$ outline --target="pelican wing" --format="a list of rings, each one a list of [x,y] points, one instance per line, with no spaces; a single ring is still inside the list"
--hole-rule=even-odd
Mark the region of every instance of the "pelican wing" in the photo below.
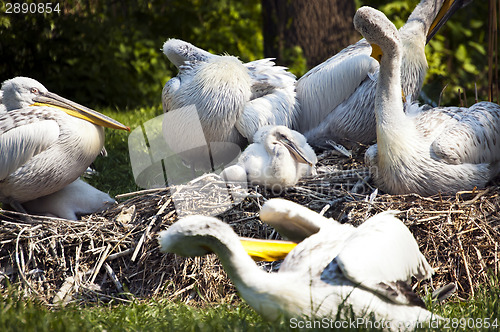
[[[271,93],[252,100],[247,103],[241,115],[237,120],[235,125],[240,134],[252,142],[254,134],[262,127],[268,125],[282,125],[291,128],[296,127],[298,114],[298,109],[294,95],[284,89],[275,90]]]
[[[381,285],[388,285],[400,282],[410,283],[412,275],[419,279],[429,278],[434,272],[420,251],[414,237],[403,223],[395,217],[395,211],[386,211],[368,219],[352,233],[350,237],[346,239],[345,245],[335,260],[345,277],[349,279],[356,284],[360,284],[375,291],[381,291]]]
[[[358,88],[362,81],[366,79],[378,70],[379,66],[377,61],[370,56],[371,52],[371,46],[365,39],[361,39],[358,43],[351,45],[321,64],[312,69],[297,81],[296,88],[297,98],[301,108],[301,112],[299,122],[301,132],[305,132],[315,127],[340,104],[348,98]]]
[[[185,102],[187,101],[195,104],[197,99],[192,97],[192,92],[189,88],[198,66],[203,62],[195,60],[191,61],[186,61],[178,67],[179,71],[178,75],[167,81],[162,91],[162,104],[164,112],[172,111],[172,110],[187,106],[191,106]]]
[[[252,142],[254,135],[259,128],[268,125],[283,125],[290,128],[295,128],[297,124],[299,110],[295,95],[295,76],[286,71],[286,67],[276,66],[271,58],[253,61],[243,65],[248,68],[252,83],[252,93],[251,100],[247,103],[243,112],[237,121],[235,125],[240,134]]]
[[[294,86],[296,79],[292,73],[288,72],[286,67],[276,66],[272,58],[267,58],[245,63],[244,66],[248,68],[250,76],[252,80],[252,95],[251,100],[273,92],[275,89],[284,89],[292,87],[294,91]]]
[[[174,105],[173,98],[174,94],[179,90],[181,84],[181,80],[177,77],[174,77],[167,81],[162,91],[162,100],[163,112],[167,112],[173,109]]]
[[[0,159],[0,180],[4,179],[36,155],[45,150],[57,140],[59,136],[59,125],[54,120],[45,120],[27,123],[16,122],[14,117],[9,116],[13,113],[18,111],[7,112],[4,117],[0,117],[0,149],[2,156]]]
[[[295,242],[299,242],[313,234],[317,233],[321,227],[326,227],[336,221],[328,219],[309,209],[301,205],[287,200],[276,198],[266,202],[260,211],[260,219],[275,228],[283,236]]]
[[[500,106],[496,104],[488,102],[480,102],[468,108],[454,108],[450,109],[455,113],[453,124],[447,126],[433,142],[431,148],[435,155],[447,163],[452,164],[456,164],[471,163],[475,164],[484,163],[494,163],[500,161]]]

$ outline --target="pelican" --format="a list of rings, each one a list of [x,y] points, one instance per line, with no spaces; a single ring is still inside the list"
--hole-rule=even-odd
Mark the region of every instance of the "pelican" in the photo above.
[[[312,146],[322,148],[328,147],[327,141],[332,140],[350,147],[355,142],[370,144],[376,139],[376,127],[374,111],[375,92],[379,65],[374,58],[378,58],[379,51],[373,47],[363,38],[358,42],[346,48],[323,63],[313,68],[298,80],[296,86],[297,98],[301,108],[298,124],[298,130],[303,133]],[[427,69],[427,63],[424,50],[424,46],[456,10],[470,1],[466,0],[422,0],[416,7],[403,27],[398,31],[403,47],[403,52],[401,76],[403,95],[407,98],[412,97],[416,99],[420,92]]]
[[[6,81],[2,84],[3,102],[7,112],[0,113],[0,150],[2,154],[0,161],[0,202],[7,203],[19,210],[23,211],[21,204],[59,191],[82,175],[103,148],[104,138],[103,126],[117,129],[130,130],[126,126],[104,115],[68,100],[48,91],[44,86],[35,80],[24,77],[17,77]]]
[[[0,90],[0,114],[5,113],[7,111],[5,105],[3,103],[3,92],[4,91]]]
[[[404,105],[401,99],[401,82],[402,58],[404,51],[403,42],[394,25],[380,12],[374,9],[364,7],[357,12],[354,19],[355,27],[371,43],[378,45],[383,53],[381,60],[375,99],[375,111],[377,122],[377,144],[369,147],[364,158],[374,171],[373,176],[378,187],[391,194],[416,193],[422,195],[470,190],[476,187],[483,187],[500,172],[500,105],[488,102],[479,102],[469,108],[457,107],[433,107],[407,103]],[[414,33],[423,35],[426,26],[416,23]]]
[[[284,260],[278,273],[268,273],[260,269],[246,253],[239,239],[230,226],[213,217],[191,216],[181,219],[159,234],[159,242],[162,252],[171,252],[184,256],[200,256],[212,252],[216,254],[243,299],[260,314],[270,321],[282,317],[299,317],[345,319],[350,318],[350,308],[356,317],[368,317],[372,312],[377,321],[388,321],[386,328],[397,330],[402,324],[409,324],[408,328],[419,322],[426,322],[436,317],[425,308],[422,301],[412,292],[408,283],[413,275],[418,279],[429,278],[434,272],[420,251],[414,238],[401,221],[394,216],[394,211],[383,212],[367,220],[358,228],[327,219],[312,211],[295,203],[280,199],[271,199],[264,204],[260,213],[262,221],[272,224],[292,224],[296,230],[291,232],[300,237],[300,227],[317,229],[311,236],[307,230],[301,235],[306,238],[293,249]]]
[[[261,185],[270,188],[279,189],[286,187],[294,186],[301,177],[313,174],[315,169],[317,158],[313,150],[307,142],[304,136],[299,133],[284,126],[264,126],[257,131],[254,136],[253,143],[249,145],[239,157],[237,165],[231,166],[224,170],[222,174],[226,181],[239,182],[249,182],[255,185]]]
[[[23,207],[28,213],[38,215],[62,218],[70,220],[77,220],[78,216],[95,213],[103,210],[111,206],[117,202],[107,194],[97,189],[79,178],[62,189],[54,193],[23,203]]]
[[[193,123],[192,115],[182,109],[193,105],[196,111],[195,115],[198,119],[207,143],[211,147],[212,159],[226,163],[237,157],[233,154],[227,155],[226,145],[218,150],[211,142],[227,142],[235,144],[242,149],[246,147],[260,127],[267,125],[283,125],[289,127],[295,127],[299,110],[295,97],[295,77],[283,67],[276,66],[271,59],[263,59],[245,63],[233,56],[212,54],[184,41],[176,39],[168,39],[162,49],[168,58],[179,70],[178,75],[170,79],[165,85],[162,92],[162,104],[165,113],[179,112],[180,125],[174,124],[167,129],[164,122],[163,131],[175,131],[179,127],[183,127],[166,141],[176,153],[187,149],[188,144],[198,132],[198,128]]]

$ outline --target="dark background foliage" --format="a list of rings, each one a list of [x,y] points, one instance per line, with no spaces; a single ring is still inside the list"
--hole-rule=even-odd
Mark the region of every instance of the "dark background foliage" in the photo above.
[[[244,62],[264,57],[263,21],[262,8],[268,8],[257,1],[203,0],[141,0],[137,1],[93,0],[81,1],[71,0],[59,2],[61,13],[43,14],[5,14],[6,2],[2,2],[0,17],[0,81],[20,75],[32,77],[40,81],[51,90],[76,101],[94,107],[134,108],[159,104],[162,85],[177,72],[160,50],[167,38],[180,38],[215,53],[227,53],[239,56]],[[466,89],[468,98],[473,101],[474,85],[477,81],[479,100],[487,99],[488,0],[476,0],[469,7],[458,12],[442,31],[436,36],[427,49],[430,70],[424,91],[435,102],[444,86],[448,85],[443,97],[443,103],[458,104],[457,88]],[[365,4],[381,9],[400,27],[418,2],[414,0],[375,0],[371,1],[337,0],[336,2],[354,2],[356,8]],[[310,36],[305,46],[284,44],[286,49],[275,54],[278,63],[288,66],[298,77],[313,65],[312,55],[305,59],[311,40]],[[345,37],[330,46],[333,51],[347,46],[349,40],[356,40],[361,37],[352,29],[353,37]],[[284,32],[297,38],[292,16]],[[318,6],[325,5],[325,1],[316,1]],[[338,18],[331,22],[343,21]],[[325,44],[324,39],[318,42]]]
[[[243,61],[255,57],[263,51],[259,39],[260,15],[259,4],[248,1],[209,1],[183,0],[161,1],[128,1],[100,0],[60,2],[61,13],[43,14],[5,14],[5,4],[3,4],[0,22],[0,81],[20,75],[36,78],[51,90],[90,106],[111,106],[131,108],[159,103],[162,86],[170,76],[175,75],[175,69],[161,51],[163,43],[169,38],[180,38],[212,51],[239,54]]]

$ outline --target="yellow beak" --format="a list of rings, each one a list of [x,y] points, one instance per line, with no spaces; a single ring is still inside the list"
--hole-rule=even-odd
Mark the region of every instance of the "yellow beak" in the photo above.
[[[130,131],[130,128],[111,118],[105,115],[62,97],[54,93],[48,92],[42,92],[33,99],[35,102],[30,106],[45,106],[58,108],[70,115],[90,122],[97,125],[110,128]]]
[[[428,43],[437,32],[448,20],[456,11],[464,5],[464,1],[456,0],[445,0],[441,8],[433,22],[430,27],[428,31],[426,43]],[[465,0],[465,5],[467,2]]]
[[[372,50],[372,52],[370,56],[379,62],[381,61],[382,55],[383,53],[379,45],[375,44],[371,44]]]
[[[275,261],[280,260],[285,258],[287,254],[291,251],[296,247],[297,243],[289,241],[271,240],[265,240],[249,238],[240,238],[240,241],[244,248],[247,253],[256,261]]]

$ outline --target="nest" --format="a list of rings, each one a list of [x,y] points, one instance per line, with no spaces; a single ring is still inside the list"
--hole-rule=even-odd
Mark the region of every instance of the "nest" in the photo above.
[[[185,258],[159,252],[157,234],[177,220],[180,215],[195,213],[215,215],[231,225],[240,236],[260,238],[279,238],[279,234],[258,219],[258,211],[267,198],[280,197],[294,201],[342,222],[358,225],[374,214],[390,209],[402,211],[400,217],[413,233],[424,255],[435,270],[432,286],[437,288],[451,282],[458,284],[457,294],[461,298],[468,298],[479,285],[489,284],[492,277],[498,279],[500,264],[500,188],[497,181],[486,189],[446,196],[421,197],[417,195],[395,195],[377,194],[370,182],[369,171],[362,163],[364,148],[353,150],[354,157],[326,153],[319,158],[319,175],[301,180],[295,187],[276,192],[255,188],[226,187],[216,175],[206,175],[183,185],[119,195],[121,203],[101,213],[85,216],[79,221],[33,216],[0,210],[0,289],[5,290],[9,284],[49,305],[63,305],[72,301],[129,301],[133,298],[142,298],[159,296],[196,304],[211,302],[230,302],[238,300],[235,289],[214,254],[196,258]],[[272,269],[276,267],[276,263],[262,263],[263,268]]]

